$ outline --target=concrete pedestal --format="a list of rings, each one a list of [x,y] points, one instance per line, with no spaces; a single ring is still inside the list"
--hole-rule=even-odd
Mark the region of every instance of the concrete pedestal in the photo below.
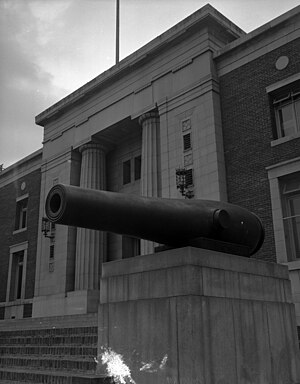
[[[105,346],[122,355],[131,372],[132,379],[139,384],[277,384],[300,383],[299,353],[296,331],[295,314],[287,268],[284,266],[211,251],[188,247],[104,264],[100,292],[98,354]],[[105,367],[98,365],[99,372]]]

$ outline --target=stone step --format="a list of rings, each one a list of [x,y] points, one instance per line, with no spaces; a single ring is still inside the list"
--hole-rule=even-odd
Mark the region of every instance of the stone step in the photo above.
[[[10,336],[22,337],[23,336],[30,336],[34,337],[38,331],[40,335],[50,336],[61,335],[76,335],[93,334],[97,333],[97,326],[91,326],[71,327],[67,327],[59,328],[54,326],[50,328],[37,328],[25,329],[17,330],[19,329],[9,330],[0,330],[0,338],[7,335]]]
[[[93,344],[95,345],[87,346],[66,345],[60,346],[42,346],[44,345],[36,346],[4,345],[0,346],[0,356],[7,355],[19,355],[46,356],[50,355],[55,356],[75,356],[90,357],[97,356],[97,344]]]
[[[0,368],[22,368],[26,367],[26,369],[42,369],[46,370],[75,371],[94,373],[96,369],[96,361],[92,358],[88,358],[84,359],[80,357],[69,358],[71,356],[58,357],[54,357],[50,356],[46,357],[38,357],[30,356],[24,357],[20,355],[18,356],[0,356]]]
[[[12,370],[0,368],[0,384],[18,384],[22,383],[47,384],[114,384],[112,378],[101,375],[90,374],[82,373],[69,373],[57,371],[53,372],[46,371],[40,370],[30,371],[22,369],[16,369]]]
[[[82,335],[70,336],[42,336],[37,332],[34,336],[28,336],[24,337],[18,336],[19,337],[6,335],[0,336],[0,346],[4,345],[8,346],[9,345],[13,346],[14,345],[43,345],[47,346],[62,345],[87,345],[91,346],[97,344],[97,334]]]
[[[12,321],[0,324],[0,384],[28,383],[47,384],[103,384],[114,383],[111,379],[96,374],[97,365],[95,361],[97,354],[97,318],[94,314],[85,316],[37,319],[33,319],[22,321]]]

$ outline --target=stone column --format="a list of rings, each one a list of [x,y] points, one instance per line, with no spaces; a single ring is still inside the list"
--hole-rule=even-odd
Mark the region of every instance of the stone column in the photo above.
[[[98,290],[102,264],[105,259],[106,248],[105,233],[99,231],[81,228],[77,228],[76,258],[75,277],[75,290]],[[80,183],[80,187],[94,189],[106,189],[106,169],[105,148],[97,142],[91,142],[84,145],[79,149],[82,155]]]
[[[141,177],[141,195],[149,197],[158,197],[160,189],[160,147],[159,124],[159,116],[157,112],[149,112],[144,114],[139,118],[139,122],[142,127],[142,154]],[[154,249],[154,243],[149,241],[141,240],[141,254],[146,254],[153,253]]]

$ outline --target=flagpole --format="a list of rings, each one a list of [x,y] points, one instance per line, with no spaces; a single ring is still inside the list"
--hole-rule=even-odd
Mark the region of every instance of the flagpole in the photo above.
[[[120,17],[119,15],[120,11],[120,7],[119,0],[116,0],[116,64],[120,63],[119,62],[119,32],[120,26],[119,28]]]

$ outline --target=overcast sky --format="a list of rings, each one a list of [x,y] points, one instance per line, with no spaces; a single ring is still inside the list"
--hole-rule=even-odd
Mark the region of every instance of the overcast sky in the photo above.
[[[115,64],[115,0],[0,0],[0,165],[4,163],[4,168],[42,147],[43,128],[34,124],[35,116]],[[120,60],[125,57],[200,8],[208,2],[200,0],[120,0]],[[251,31],[298,5],[300,0],[209,0],[210,4],[246,32]]]

